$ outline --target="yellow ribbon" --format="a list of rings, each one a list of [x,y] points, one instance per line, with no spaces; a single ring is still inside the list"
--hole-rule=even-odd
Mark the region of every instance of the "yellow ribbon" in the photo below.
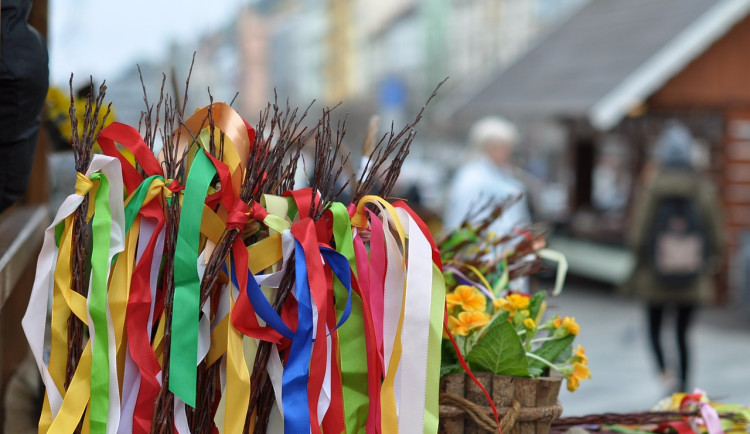
[[[39,432],[60,433],[70,433],[74,432],[89,403],[90,393],[90,380],[92,356],[91,346],[91,342],[89,339],[83,352],[76,371],[69,387],[66,393],[60,410],[52,422],[48,429],[40,423]]]
[[[84,173],[77,172],[76,174],[75,193],[81,196],[85,196],[94,186],[94,184]]]
[[[139,215],[133,223],[126,237],[125,248],[117,257],[109,282],[108,301],[109,307],[114,329],[117,358],[117,364],[120,392],[122,392],[122,381],[124,374],[125,352],[125,325],[127,306],[134,267],[141,220]]]
[[[64,269],[69,269],[69,262],[63,262],[58,259],[55,267],[51,323],[51,334],[49,368],[50,375],[59,390],[63,390],[67,356],[67,321],[71,312],[70,308],[63,295],[61,285],[69,286],[71,282],[62,276]],[[68,251],[68,259],[73,216],[69,215],[62,223],[64,226],[60,242],[62,251]],[[86,304],[84,299],[78,302],[78,312],[85,314]]]
[[[243,335],[230,324],[226,329],[227,356],[226,371],[226,402],[231,403],[225,406],[224,421],[224,432],[231,433],[238,433],[243,431],[250,397],[250,377],[243,348]],[[229,288],[230,302],[230,317],[235,303],[231,288]]]
[[[405,246],[405,233],[402,225],[394,207],[384,199],[378,196],[372,195],[367,195],[362,198],[357,205],[356,210],[351,220],[352,222],[352,226],[362,229],[367,229],[367,219],[366,219],[364,206],[369,203],[379,204],[386,210],[395,226],[395,228],[399,236],[401,247]]]
[[[253,274],[257,274],[271,267],[282,259],[282,254],[281,235],[276,233],[258,242],[253,244],[247,248],[248,252],[249,268]]]
[[[385,377],[381,386],[381,427],[383,432],[398,433],[398,424],[397,407],[395,397],[395,379],[402,352],[401,336],[405,314],[406,298],[406,272],[404,272],[402,287],[401,309],[397,326],[392,352]],[[359,202],[352,220],[352,225],[361,229],[367,228],[367,223],[364,206],[369,203],[378,204],[387,212],[388,216],[381,216],[384,220],[389,216],[398,234],[402,253],[402,269],[406,267],[405,258],[406,236],[402,225],[394,207],[382,198],[373,195],[369,195],[362,198]]]

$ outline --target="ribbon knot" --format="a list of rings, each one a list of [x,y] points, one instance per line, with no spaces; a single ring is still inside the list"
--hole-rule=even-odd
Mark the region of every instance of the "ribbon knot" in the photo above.
[[[77,194],[81,196],[85,196],[94,186],[93,182],[85,175],[83,173],[77,172],[76,175],[76,179],[75,190]]]
[[[173,194],[185,189],[184,186],[180,185],[178,181],[174,179],[164,181],[164,189],[165,197],[169,198],[173,197]]]
[[[259,203],[254,201],[250,210],[250,215],[254,220],[263,222],[269,214]]]
[[[357,207],[356,211],[355,211],[351,217],[351,225],[360,229],[368,229],[368,221],[364,211],[364,207]]]
[[[186,188],[177,181],[177,180],[173,179],[171,180],[166,180],[169,182],[165,182],[166,184],[166,188],[171,191],[171,192],[176,193],[185,189]]]
[[[234,204],[228,216],[226,226],[227,230],[234,230],[232,229],[242,230],[245,224],[250,216],[250,208],[247,203],[242,200],[237,200]]]

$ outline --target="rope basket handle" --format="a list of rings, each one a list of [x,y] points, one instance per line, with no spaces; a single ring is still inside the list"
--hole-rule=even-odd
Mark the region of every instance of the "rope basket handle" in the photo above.
[[[444,392],[440,394],[439,399],[440,404],[447,405],[452,405],[463,409],[466,413],[478,426],[486,431],[491,432],[509,433],[512,429],[516,422],[520,413],[521,406],[519,402],[514,400],[503,417],[500,422],[499,428],[493,419],[487,415],[486,409],[456,394]]]

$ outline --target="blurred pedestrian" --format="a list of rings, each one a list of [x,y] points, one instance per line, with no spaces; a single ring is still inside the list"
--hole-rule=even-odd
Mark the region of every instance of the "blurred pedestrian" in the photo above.
[[[1,34],[0,41],[0,213],[6,209],[22,196],[26,189],[30,173],[41,123],[41,113],[48,87],[48,56],[46,46],[40,34],[27,23],[32,7],[32,0],[3,0],[0,12],[2,20],[0,27]]]
[[[511,158],[519,139],[519,133],[513,124],[503,118],[495,117],[488,117],[474,123],[469,134],[470,150],[466,163],[458,169],[450,185],[444,208],[443,225],[446,230],[458,227],[471,211],[482,202],[491,199],[503,200],[516,197],[521,197],[507,208],[500,217],[490,225],[490,230],[499,236],[508,235],[529,225],[530,215],[525,195],[526,189],[523,183],[517,179]],[[473,222],[481,220],[487,215],[480,213],[473,216]]]
[[[637,262],[626,289],[646,303],[649,341],[662,380],[671,392],[687,391],[690,369],[690,354],[688,342],[688,332],[697,307],[710,301],[713,294],[713,278],[723,252],[723,231],[719,206],[715,189],[708,177],[696,169],[692,159],[693,138],[686,127],[675,121],[669,121],[656,142],[654,163],[643,190],[637,197],[631,224],[629,241]],[[673,367],[673,361],[665,356],[661,340],[662,322],[667,311],[673,311],[678,352],[677,371]]]

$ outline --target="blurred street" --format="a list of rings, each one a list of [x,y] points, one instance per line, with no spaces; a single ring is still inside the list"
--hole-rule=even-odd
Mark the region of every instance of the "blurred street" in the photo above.
[[[561,295],[550,301],[548,313],[574,316],[581,327],[581,332],[576,342],[582,344],[585,348],[593,378],[582,383],[574,394],[562,389],[560,399],[563,406],[563,417],[596,414],[607,412],[624,413],[649,410],[659,399],[669,395],[666,387],[660,382],[647,341],[645,311],[639,302],[618,296],[612,288],[576,279],[570,279]],[[710,398],[723,402],[750,405],[750,379],[747,362],[750,358],[750,319],[736,308],[707,307],[698,312],[690,333],[692,372],[690,384],[705,391]],[[667,358],[675,342],[666,318],[662,338]]]

